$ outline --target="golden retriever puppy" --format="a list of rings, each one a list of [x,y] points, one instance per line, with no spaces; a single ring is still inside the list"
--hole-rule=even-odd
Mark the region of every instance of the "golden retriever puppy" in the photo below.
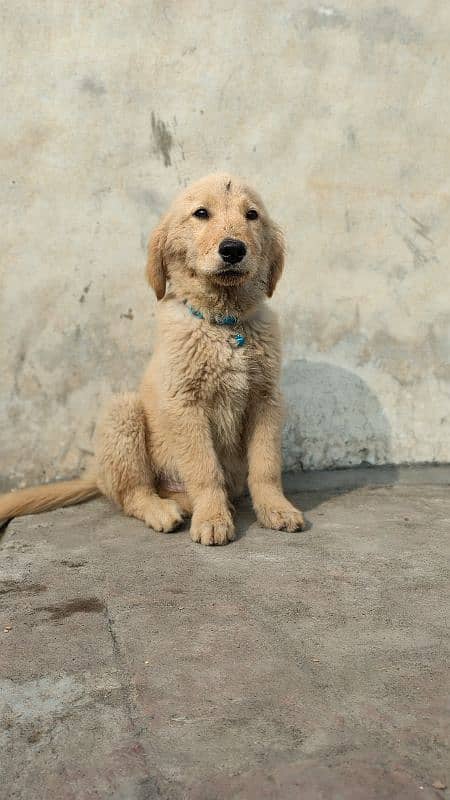
[[[86,478],[14,492],[0,498],[0,519],[77,503],[101,493],[155,530],[169,532],[179,525],[185,515],[191,515],[191,539],[206,545],[223,545],[235,538],[231,502],[248,485],[257,517],[262,527],[292,531],[303,529],[303,515],[283,495],[281,480],[281,444],[282,410],[279,388],[280,344],[277,321],[264,299],[271,297],[283,270],[284,252],[282,236],[256,192],[239,179],[224,173],[204,178],[187,189],[175,201],[150,238],[147,275],[158,300],[157,336],[154,352],[138,392],[114,397],[97,427],[94,463]]]

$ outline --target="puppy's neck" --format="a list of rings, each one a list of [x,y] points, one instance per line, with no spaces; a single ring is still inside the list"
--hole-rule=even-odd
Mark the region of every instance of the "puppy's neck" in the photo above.
[[[264,295],[256,291],[253,285],[233,287],[196,286],[193,282],[186,283],[182,286],[177,286],[176,281],[171,283],[167,298],[186,302],[193,308],[203,313],[205,317],[231,315],[243,320],[253,316],[257,308],[264,301]]]

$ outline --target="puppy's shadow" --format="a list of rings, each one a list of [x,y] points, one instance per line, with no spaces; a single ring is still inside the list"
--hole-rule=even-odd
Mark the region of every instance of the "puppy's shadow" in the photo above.
[[[378,398],[361,377],[347,369],[323,362],[313,362],[302,359],[293,359],[287,363],[283,371],[282,386],[286,409],[286,420],[283,439],[283,462],[286,470],[283,481],[285,492],[306,514],[306,531],[313,527],[307,516],[308,512],[341,495],[369,485],[389,485],[398,482],[398,470],[392,463],[390,424]],[[246,534],[245,526],[251,525],[255,520],[249,499],[245,497],[237,507],[237,525],[239,537]],[[384,465],[382,470],[372,465]]]

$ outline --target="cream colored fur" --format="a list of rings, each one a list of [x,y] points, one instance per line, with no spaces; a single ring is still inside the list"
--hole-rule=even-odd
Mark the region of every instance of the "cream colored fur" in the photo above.
[[[263,527],[293,531],[303,528],[303,515],[283,495],[281,483],[281,446],[282,408],[279,390],[280,348],[278,325],[264,298],[272,295],[283,268],[283,239],[256,192],[231,175],[212,175],[191,186],[178,197],[153,234],[149,245],[148,278],[159,300],[156,347],[138,392],[115,397],[97,426],[95,462],[91,478],[23,490],[0,497],[0,520],[86,500],[102,492],[131,516],[135,516],[157,531],[171,531],[191,514],[191,539],[202,544],[224,544],[235,538],[231,501],[242,493],[247,481],[257,517]],[[243,241],[248,249],[239,274],[219,274],[224,265],[218,253],[219,243],[228,236]],[[231,327],[214,324],[216,314],[232,314],[240,319],[236,330],[245,336],[245,346],[237,347]],[[203,313],[204,320],[191,315],[185,302]],[[208,219],[193,216],[199,206],[208,210]],[[257,219],[246,219],[249,208],[257,212]]]

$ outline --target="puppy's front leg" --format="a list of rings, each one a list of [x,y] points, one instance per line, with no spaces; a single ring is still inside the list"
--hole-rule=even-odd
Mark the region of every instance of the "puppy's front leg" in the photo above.
[[[215,452],[208,419],[201,408],[190,406],[175,414],[169,414],[169,422],[172,451],[175,455],[179,470],[193,505],[193,511],[190,531],[192,540],[207,545],[221,545],[233,540],[235,536],[234,525],[228,502],[223,471]]]
[[[258,520],[263,527],[279,530],[294,531],[304,529],[304,519],[302,513],[289,502],[283,493],[281,479],[281,430],[282,426],[281,399],[278,392],[274,390],[273,394],[254,403],[250,411],[250,424],[248,446],[249,473],[248,482],[253,503]]]

